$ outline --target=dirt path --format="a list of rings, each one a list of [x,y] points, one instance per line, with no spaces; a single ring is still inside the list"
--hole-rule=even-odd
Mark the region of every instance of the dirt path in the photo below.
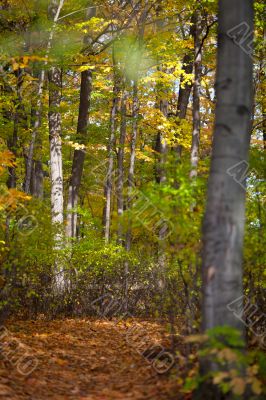
[[[0,367],[0,399],[12,399],[16,400],[25,399],[42,400],[46,399],[97,400],[134,399],[167,400],[178,399],[176,381],[170,373],[163,375],[158,375],[151,366],[136,350],[128,345],[126,336],[132,322],[124,322],[116,326],[113,321],[82,320],[69,319],[51,322],[41,321],[13,322],[1,331],[2,337],[1,342],[8,342],[1,352]],[[155,343],[164,341],[164,334],[161,327],[155,323],[145,322],[139,322],[140,328],[146,330]],[[29,364],[19,362],[18,352],[26,354],[27,350],[30,355]],[[27,375],[21,374],[29,371],[35,361],[39,363],[31,374]],[[19,350],[10,351],[11,347],[15,348],[19,342]]]

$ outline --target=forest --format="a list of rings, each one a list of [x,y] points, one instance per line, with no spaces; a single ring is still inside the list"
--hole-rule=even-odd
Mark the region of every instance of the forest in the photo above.
[[[260,0],[0,0],[0,400],[65,400],[262,400],[266,398],[266,233],[266,195],[265,2]]]

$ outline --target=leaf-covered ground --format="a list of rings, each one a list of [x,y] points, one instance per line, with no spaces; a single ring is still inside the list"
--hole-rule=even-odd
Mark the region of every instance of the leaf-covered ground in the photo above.
[[[115,326],[115,321],[84,319],[66,319],[46,322],[42,320],[32,321],[13,321],[7,325],[8,332],[18,340],[25,352],[27,351],[38,360],[38,366],[30,375],[26,376],[20,373],[15,352],[13,357],[5,350],[1,349],[0,364],[0,399],[11,399],[16,400],[25,399],[44,400],[48,399],[91,400],[138,399],[164,400],[179,399],[176,375],[172,372],[161,375],[157,374],[151,365],[133,347],[128,345],[126,338],[128,330],[133,322],[123,322]],[[145,330],[153,342],[166,343],[168,337],[161,325],[155,323],[138,321],[140,328]],[[12,342],[5,336],[4,341]]]

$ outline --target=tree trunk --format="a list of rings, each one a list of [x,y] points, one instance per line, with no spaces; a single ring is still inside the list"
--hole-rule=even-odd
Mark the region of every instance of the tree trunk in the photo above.
[[[136,147],[138,128],[138,119],[137,121],[138,115],[139,106],[138,91],[138,84],[136,78],[133,83],[133,106],[132,115],[133,123],[132,128],[130,157],[128,179],[128,189],[127,208],[129,209],[132,205],[132,191],[134,187],[134,175],[135,167],[136,151]],[[125,289],[125,302],[124,307],[126,312],[128,310],[129,292],[129,264],[127,260],[125,263],[125,279],[124,283]],[[129,216],[125,240],[125,249],[130,252],[132,235],[131,230],[131,220]]]
[[[43,185],[44,173],[43,169],[43,165],[42,160],[36,160],[34,164],[34,177],[35,182],[33,194],[36,198],[43,199],[44,190]]]
[[[134,186],[134,175],[135,167],[136,151],[136,147],[138,128],[138,112],[139,108],[138,89],[138,84],[136,79],[133,84],[133,106],[132,115],[133,123],[132,128],[131,145],[130,158],[128,178],[128,198],[127,207],[130,208],[131,206],[131,196],[132,190]],[[131,230],[130,225],[127,230],[126,240],[126,244],[125,246],[127,251],[129,251],[131,246]]]
[[[35,197],[41,199],[43,199],[43,184],[44,174],[42,160],[42,140],[41,135],[37,135],[35,143],[35,156],[33,160],[32,159],[32,164],[31,168],[32,168],[31,174],[30,185],[30,194]],[[36,113],[36,108],[34,107],[32,108],[31,117],[31,126],[35,125],[34,124],[35,118],[37,118]],[[26,171],[27,169],[27,154],[26,156]]]
[[[128,179],[128,191],[127,208],[131,208],[132,204],[132,194],[134,186],[135,163],[136,157],[136,149],[138,130],[138,121],[139,103],[138,92],[139,70],[139,66],[136,59],[135,70],[135,77],[133,81],[133,96],[132,119],[133,120],[132,129],[131,142],[130,157]],[[148,10],[148,3],[149,2],[145,1],[144,9],[139,21],[140,26],[138,36],[138,50],[141,56],[141,52],[143,43],[143,39],[145,28],[145,22],[147,18]],[[127,260],[125,263],[125,311],[129,310],[128,309],[129,297],[129,264]],[[131,218],[129,218],[128,223],[126,234],[125,243],[125,247],[128,252],[131,248],[132,233]]]
[[[85,157],[85,149],[75,149],[74,153],[68,194],[67,213],[67,220],[66,233],[67,237],[72,238],[76,237],[77,223],[77,210],[79,191],[82,176]],[[81,72],[80,100],[77,131],[77,135],[85,145],[87,137],[88,121],[90,105],[90,100],[92,88],[92,73],[89,69]]]
[[[62,159],[61,125],[61,117],[59,109],[61,100],[61,73],[60,69],[56,67],[52,67],[49,72],[49,130],[50,152],[51,189],[52,223],[63,225],[63,182]]]
[[[121,120],[120,131],[119,146],[117,160],[118,165],[117,174],[117,208],[118,218],[117,239],[118,243],[123,244],[123,230],[121,218],[123,216],[124,208],[124,196],[123,192],[124,184],[123,186],[124,176],[124,149],[126,134],[126,116],[127,106],[126,101],[127,103],[128,93],[126,87],[126,83],[125,81],[121,101]]]
[[[158,256],[159,278],[159,288],[163,293],[165,289],[165,277],[166,261],[167,263],[166,256],[166,250],[165,236],[166,232],[164,229],[160,229],[158,239],[159,239],[158,250]],[[159,138],[159,152],[160,156],[159,161],[159,184],[161,185],[165,184],[167,179],[166,172],[166,159],[168,150],[166,141],[161,133],[159,133],[160,137]],[[165,117],[169,116],[168,115],[168,100],[160,100],[160,110]]]
[[[20,124],[23,123],[24,127],[28,126],[27,125],[27,115],[25,115],[25,110],[23,110],[22,101],[21,91],[21,87],[23,82],[23,69],[18,69],[15,74],[17,79],[17,95],[14,106],[15,110],[13,118],[13,131],[12,138],[7,141],[8,148],[16,157],[17,151],[18,133]],[[16,188],[16,183],[17,179],[16,174],[16,167],[8,167],[9,176],[7,182],[8,188]]]
[[[41,120],[42,102],[42,98],[43,88],[45,77],[45,73],[43,69],[40,74],[37,92],[37,96],[36,109],[34,110],[34,114],[35,116],[33,124],[31,140],[28,151],[26,162],[26,174],[25,178],[24,189],[26,193],[30,193],[31,178],[32,174],[34,160],[33,160],[36,137],[41,126]]]
[[[49,112],[48,116],[49,120],[49,132],[50,154],[50,166],[51,188],[51,213],[52,223],[57,231],[54,238],[55,242],[55,249],[58,250],[62,248],[63,240],[62,234],[63,220],[63,178],[62,155],[61,128],[61,117],[59,109],[61,100],[61,70],[56,67],[52,67],[49,71]],[[58,293],[64,292],[66,284],[63,269],[61,265],[57,265],[55,273],[55,288]]]
[[[192,83],[190,82],[183,83],[187,76],[185,75],[192,74],[193,70],[194,61],[193,60],[193,52],[189,52],[183,57],[182,68],[183,72],[180,77],[179,88],[178,98],[177,105],[177,116],[180,120],[186,118],[187,110],[192,87]],[[195,12],[191,18],[191,22],[189,34],[190,37],[194,37],[195,27]],[[175,145],[174,149],[177,154],[179,158],[181,157],[182,147],[179,145]]]
[[[199,158],[200,131],[200,97],[201,77],[202,63],[201,65],[202,57],[201,42],[200,38],[201,28],[201,19],[200,12],[197,10],[195,18],[194,43],[195,56],[194,67],[194,73],[193,96],[193,130],[192,134],[191,157],[191,167],[190,178],[197,176],[197,170]]]
[[[24,189],[26,193],[30,193],[31,179],[34,161],[33,160],[36,138],[39,132],[41,126],[42,100],[43,90],[45,79],[45,72],[43,68],[40,73],[38,85],[37,90],[37,96],[36,107],[33,112],[34,116],[34,120],[31,139],[26,160],[26,173],[24,185]],[[47,65],[49,53],[51,48],[53,38],[56,24],[65,0],[50,0],[48,12],[48,16],[51,16],[54,22],[54,24],[49,36],[45,57],[46,59],[44,64]]]
[[[249,28],[248,44],[250,45],[253,29],[253,2],[249,0],[219,0],[218,36],[218,61],[216,81],[217,101],[214,133],[213,150],[208,188],[207,205],[203,225],[203,264],[202,268],[203,280],[203,330],[226,325],[237,329],[243,333],[245,325],[236,316],[229,305],[237,299],[241,302],[243,292],[242,285],[242,258],[245,208],[245,191],[240,177],[229,171],[247,163],[250,138],[253,89],[252,84],[252,59],[250,54],[242,48],[245,41],[245,31],[238,30],[237,37],[233,39],[229,33],[238,27],[244,20]],[[211,368],[213,364],[205,366],[206,369]]]
[[[105,204],[103,217],[104,231],[105,242],[109,244],[110,238],[111,214],[111,209],[112,187],[112,178],[114,161],[115,141],[116,137],[115,133],[116,129],[116,116],[117,116],[119,97],[118,99],[119,91],[119,85],[115,62],[114,63],[114,79],[113,96],[113,100],[110,117],[110,136],[108,150],[108,168],[106,180],[104,190],[106,202]]]
[[[177,106],[177,115],[180,119],[184,119],[186,116],[187,109],[192,86],[192,83],[188,82],[184,84],[183,83],[185,79],[187,74],[192,74],[193,70],[193,53],[189,52],[184,56],[182,64],[182,69],[185,73],[181,74],[180,81]],[[195,32],[195,21],[196,23],[195,13],[191,16],[189,36],[194,38]]]
[[[159,130],[156,137],[156,142],[155,149],[158,155],[156,160],[155,173],[155,178],[157,183],[162,183],[166,181],[166,175],[165,166],[167,151],[167,144],[164,138],[163,139],[163,135]],[[160,104],[159,107],[162,114],[166,117],[168,116],[168,101],[166,100],[160,100]]]

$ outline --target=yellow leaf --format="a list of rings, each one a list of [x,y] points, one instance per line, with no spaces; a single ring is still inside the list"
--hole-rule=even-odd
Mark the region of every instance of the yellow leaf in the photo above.
[[[243,395],[245,390],[246,384],[245,380],[243,378],[239,377],[234,377],[231,382],[231,385],[233,393],[237,395]]]
[[[55,361],[58,365],[63,366],[67,365],[69,363],[67,361],[59,358],[56,358]]]
[[[236,353],[232,350],[228,348],[226,348],[219,351],[219,356],[223,359],[229,361],[237,361],[238,358]]]
[[[95,66],[84,65],[78,68],[79,73],[80,72],[82,72],[88,70],[94,70],[95,68]]]
[[[13,70],[15,71],[19,69],[20,67],[20,65],[16,62],[14,62],[12,66],[13,66]]]
[[[5,286],[6,280],[5,279],[1,274],[0,277],[0,287],[1,289]]]
[[[208,336],[203,334],[199,334],[197,335],[191,335],[185,338],[185,343],[202,343],[207,341],[208,340]]]
[[[249,375],[253,376],[257,374],[259,369],[258,365],[254,365],[249,367],[248,368],[247,370],[248,374]]]
[[[220,372],[218,373],[217,374],[213,379],[213,383],[216,384],[220,384],[223,380],[229,376],[228,372]]]
[[[257,394],[255,395],[260,395],[262,391],[262,385],[261,383],[258,379],[254,378],[252,384],[252,389],[253,393]]]

